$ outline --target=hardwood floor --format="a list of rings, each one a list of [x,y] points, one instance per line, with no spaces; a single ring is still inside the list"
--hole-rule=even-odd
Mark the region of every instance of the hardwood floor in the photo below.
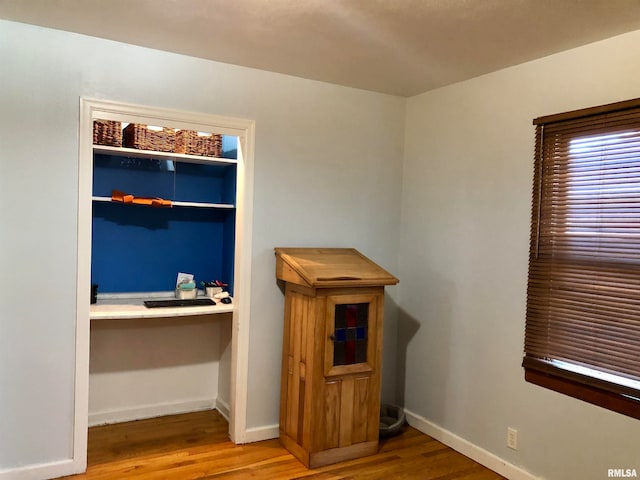
[[[279,444],[277,439],[236,446],[228,440],[228,422],[216,411],[212,410],[96,427],[89,429],[88,450],[88,469],[86,473],[62,478],[70,480],[108,480],[131,479],[143,480],[240,479],[293,479],[318,480],[359,479],[484,480],[502,479],[502,477],[435,440],[408,426],[401,435],[381,441],[379,452],[374,455],[312,470],[307,469]]]

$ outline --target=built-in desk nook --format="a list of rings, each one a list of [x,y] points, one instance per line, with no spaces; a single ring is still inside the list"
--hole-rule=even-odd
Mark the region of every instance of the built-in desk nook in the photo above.
[[[253,122],[246,120],[83,99],[83,120],[92,127],[82,129],[80,186],[81,210],[80,215],[81,251],[91,255],[79,255],[79,281],[91,287],[87,336],[88,346],[88,426],[215,408],[229,420],[231,439],[243,440],[245,408],[239,408],[240,420],[235,423],[235,402],[245,402],[247,374],[244,361],[239,364],[235,359],[247,356],[248,332],[239,326],[245,314],[238,299],[240,277],[250,274],[250,235],[246,232],[252,218],[247,214],[250,179],[245,167],[252,154]],[[210,298],[204,287],[219,286],[228,298]],[[207,305],[164,306],[169,301],[208,301]],[[246,285],[243,299],[249,298]]]
[[[160,318],[231,313],[233,310],[233,304],[216,303],[215,305],[205,306],[179,306],[173,307],[151,308],[146,307],[144,302],[150,298],[168,298],[165,294],[165,296],[117,297],[101,297],[100,302],[90,306],[90,320],[120,319],[124,320],[138,318]]]

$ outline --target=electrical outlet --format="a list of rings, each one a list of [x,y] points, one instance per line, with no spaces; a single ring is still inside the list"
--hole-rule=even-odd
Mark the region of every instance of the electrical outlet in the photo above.
[[[517,440],[518,432],[516,429],[509,427],[507,430],[507,446],[513,450],[517,450]]]

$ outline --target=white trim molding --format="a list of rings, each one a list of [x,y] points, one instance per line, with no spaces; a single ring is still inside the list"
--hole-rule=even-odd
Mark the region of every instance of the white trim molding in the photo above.
[[[86,469],[71,459],[42,464],[38,464],[15,468],[8,470],[0,470],[0,480],[38,480],[54,478],[81,473]]]
[[[90,413],[88,421],[89,427],[93,426],[110,424],[158,417],[167,415],[171,415],[201,411],[210,410],[214,409],[217,402],[213,399],[198,400],[179,402],[153,404],[132,408]]]
[[[492,453],[478,446],[431,422],[425,418],[410,411],[405,409],[406,418],[410,426],[435,439],[475,461],[505,477],[511,480],[539,480],[538,478],[525,470],[512,464]]]
[[[272,439],[279,438],[279,424],[274,424],[260,427],[248,428],[245,432],[245,443],[249,443]]]
[[[216,400],[215,404],[215,408],[229,423],[230,415],[230,407],[228,403],[219,397],[217,397]]]

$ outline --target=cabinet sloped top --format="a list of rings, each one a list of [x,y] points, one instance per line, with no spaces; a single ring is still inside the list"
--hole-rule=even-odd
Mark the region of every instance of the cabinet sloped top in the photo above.
[[[400,281],[388,272],[353,248],[275,248],[276,262],[276,277],[281,280],[314,288],[351,286],[356,287],[390,285],[395,285]]]

